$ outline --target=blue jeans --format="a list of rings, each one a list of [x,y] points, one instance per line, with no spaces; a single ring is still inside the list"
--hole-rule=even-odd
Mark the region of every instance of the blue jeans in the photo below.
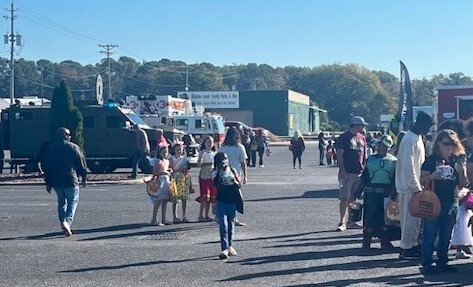
[[[441,267],[446,265],[448,261],[448,253],[452,231],[454,224],[454,218],[456,218],[456,211],[458,206],[456,203],[450,204],[446,204],[442,203],[440,215],[435,219],[423,219],[423,234],[421,250],[421,261],[423,267],[431,266],[433,262],[432,257],[433,254],[435,241],[438,233],[439,238],[437,246],[437,255],[438,259],[436,265]]]
[[[135,150],[132,155],[132,172],[131,176],[134,177],[138,176],[137,175],[137,171],[139,163],[141,159],[145,154],[143,151],[139,150]]]
[[[217,209],[216,214],[218,219],[220,235],[221,247],[221,251],[228,249],[232,244],[234,236],[235,225],[236,211],[236,204],[232,203],[232,204],[223,203],[218,200],[216,206]]]
[[[72,225],[73,218],[79,201],[79,186],[73,186],[75,187],[58,188],[54,188],[57,194],[58,200],[58,214],[60,223],[66,222],[70,225]]]

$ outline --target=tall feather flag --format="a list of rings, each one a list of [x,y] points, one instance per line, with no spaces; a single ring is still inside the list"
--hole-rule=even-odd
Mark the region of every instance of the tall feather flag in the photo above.
[[[412,93],[409,75],[406,67],[402,61],[400,61],[400,95],[397,115],[396,115],[399,119],[399,130],[408,130],[410,126],[413,121],[413,108]]]

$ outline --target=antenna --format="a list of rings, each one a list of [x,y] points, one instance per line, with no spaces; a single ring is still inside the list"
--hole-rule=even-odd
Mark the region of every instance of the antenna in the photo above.
[[[15,85],[14,80],[14,68],[15,62],[14,60],[15,44],[16,41],[16,46],[22,46],[22,36],[18,34],[14,35],[14,21],[16,18],[15,12],[19,10],[14,8],[13,0],[11,2],[11,6],[10,10],[5,9],[10,12],[10,16],[4,16],[5,19],[10,19],[10,23],[11,27],[10,34],[4,34],[4,44],[8,44],[9,41],[11,45],[10,48],[10,105],[14,105],[14,89]]]

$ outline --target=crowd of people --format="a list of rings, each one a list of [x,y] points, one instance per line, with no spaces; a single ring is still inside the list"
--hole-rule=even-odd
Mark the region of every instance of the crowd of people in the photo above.
[[[408,131],[400,132],[396,141],[388,134],[376,135],[372,141],[365,130],[368,123],[360,116],[353,117],[347,130],[334,141],[325,139],[323,133],[319,134],[318,148],[320,153],[319,165],[338,165],[339,193],[339,221],[336,231],[343,232],[348,229],[363,229],[362,249],[367,250],[371,249],[373,238],[379,238],[383,250],[396,250],[391,241],[400,239],[400,260],[421,260],[421,272],[427,275],[443,272],[455,272],[456,268],[448,264],[448,253],[451,248],[456,249],[455,258],[460,259],[470,258],[473,241],[470,225],[472,213],[471,206],[465,204],[473,177],[473,121],[450,120],[440,125],[435,138],[430,142],[427,136],[432,127],[432,119],[427,114],[420,112]],[[221,248],[220,258],[224,259],[237,254],[234,244],[235,226],[247,225],[237,219],[237,211],[243,213],[242,185],[247,183],[248,167],[257,166],[264,167],[264,156],[268,149],[267,140],[262,130],[246,133],[237,128],[230,128],[221,147],[217,148],[212,137],[204,138],[198,157],[199,173],[198,177],[199,195],[196,200],[200,203],[198,222],[216,221],[219,225]],[[151,224],[159,226],[189,222],[187,214],[187,204],[191,194],[195,192],[189,172],[189,164],[183,143],[175,143],[172,147],[174,155],[170,155],[170,145],[166,140],[159,140],[157,146],[158,150],[151,179],[147,184],[148,195],[153,206]],[[72,236],[71,226],[79,198],[79,184],[86,185],[87,172],[84,157],[79,147],[70,142],[70,131],[65,128],[60,128],[45,157],[44,170],[47,191],[55,190],[58,196],[58,214],[61,227],[66,235]],[[433,190],[441,204],[438,217],[422,219],[411,214],[409,210],[411,201],[417,194],[426,189]],[[289,149],[292,153],[293,168],[302,169],[302,155],[306,149],[305,139],[297,129],[290,141]],[[134,155],[132,178],[136,177],[137,161],[144,153],[149,152],[149,144],[141,131],[136,127],[137,149]],[[356,223],[350,214],[358,198],[364,198],[363,226]],[[387,220],[386,211],[388,204],[395,202],[399,207],[399,221],[394,223]],[[172,204],[172,221],[166,219],[168,201]],[[446,177],[441,168],[446,166],[450,173]],[[161,217],[158,222],[157,214],[161,207]]]
[[[260,154],[259,164],[263,168],[263,156],[267,147],[267,140],[261,131],[247,140],[238,128],[231,128],[227,131],[225,139],[220,148],[217,148],[212,137],[207,137],[203,140],[197,163],[200,168],[198,180],[200,194],[196,200],[200,205],[198,222],[205,222],[216,221],[219,225],[221,244],[221,252],[218,256],[222,259],[237,255],[233,242],[235,231],[235,226],[245,226],[246,224],[237,219],[237,211],[243,214],[243,201],[241,193],[241,185],[247,183],[248,163],[255,163],[255,158],[248,162],[247,147],[242,143],[242,139],[247,143],[256,142],[257,147],[256,152]],[[159,147],[159,159],[153,168],[153,176],[147,184],[149,198],[154,205],[151,224],[161,226],[189,222],[186,214],[188,198],[194,191],[189,171],[189,163],[183,153],[183,144],[177,143],[173,146],[174,154],[169,156],[169,145],[163,145]],[[166,221],[166,206],[168,202],[172,202],[172,209],[173,221]],[[161,220],[157,222],[157,213],[161,206]],[[178,205],[182,206],[181,216],[178,215]],[[210,210],[214,214],[214,218],[210,218]]]
[[[400,133],[395,144],[391,136],[383,134],[371,143],[364,128],[369,124],[360,116],[352,118],[349,129],[337,138],[336,149],[339,170],[340,192],[340,220],[336,230],[341,232],[351,228],[363,229],[362,249],[370,250],[373,237],[378,237],[383,250],[396,250],[390,241],[400,239],[400,249],[399,258],[405,260],[420,260],[422,273],[426,275],[455,272],[457,268],[448,264],[448,253],[450,249],[456,249],[455,259],[464,259],[471,258],[473,240],[471,226],[472,211],[466,200],[470,194],[470,184],[473,180],[473,121],[449,120],[439,126],[435,138],[430,140],[429,135],[433,123],[431,117],[420,111],[409,130]],[[412,202],[419,193],[426,190],[432,191],[440,204],[439,215],[432,218],[422,218],[412,215]],[[355,206],[356,198],[363,198],[364,208],[362,226],[350,221],[350,207]],[[395,222],[387,218],[387,206],[394,202],[398,205],[399,221]]]

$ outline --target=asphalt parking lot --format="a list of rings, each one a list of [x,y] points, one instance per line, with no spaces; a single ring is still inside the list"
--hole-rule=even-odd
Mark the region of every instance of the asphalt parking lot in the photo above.
[[[250,168],[249,182],[243,188],[245,200],[245,214],[238,217],[249,225],[236,228],[235,245],[239,255],[224,261],[217,258],[220,246],[217,223],[197,223],[198,206],[193,197],[189,204],[188,218],[193,222],[162,227],[150,226],[151,206],[146,197],[144,185],[91,185],[81,190],[80,201],[73,227],[73,237],[64,237],[59,229],[55,196],[47,194],[43,185],[0,186],[0,286],[256,286],[462,286],[473,285],[473,260],[457,260],[450,262],[459,268],[459,273],[435,275],[427,278],[419,274],[418,262],[398,260],[398,253],[384,253],[379,250],[379,243],[372,244],[374,249],[368,252],[361,252],[361,230],[350,230],[339,233],[334,231],[338,221],[337,167],[318,166],[317,146],[311,141],[303,157],[303,169],[292,169],[291,156],[286,146],[271,146],[271,156],[265,156],[265,168]],[[192,175],[196,184],[197,169],[192,169]]]

